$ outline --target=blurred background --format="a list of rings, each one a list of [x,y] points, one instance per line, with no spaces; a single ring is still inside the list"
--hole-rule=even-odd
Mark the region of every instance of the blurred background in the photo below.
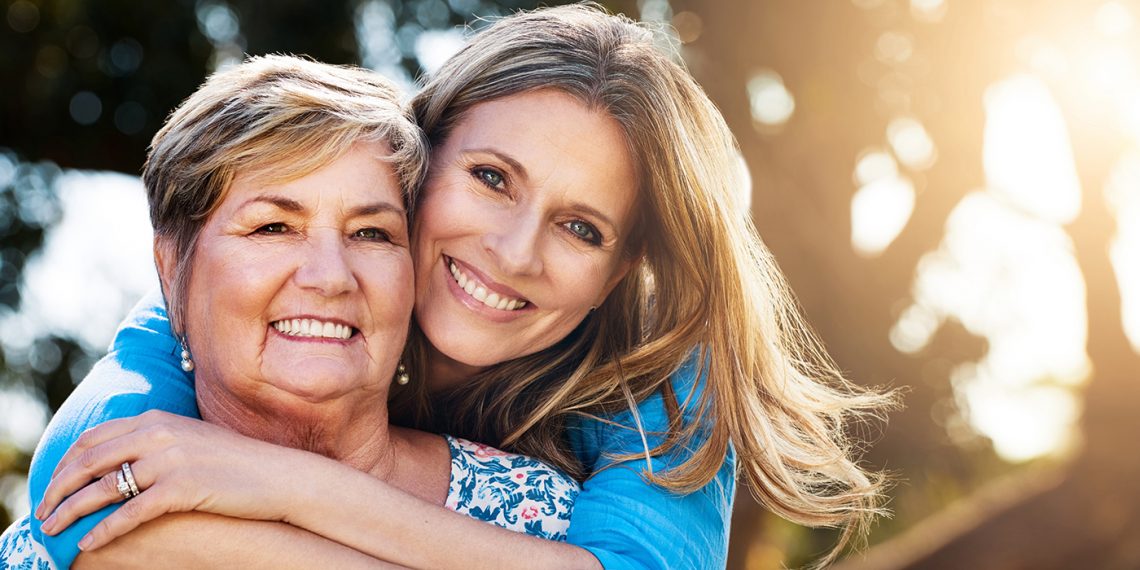
[[[1140,0],[630,0],[603,4],[632,18],[669,26],[668,39],[723,112],[738,138],[751,179],[751,213],[837,363],[859,384],[905,387],[907,407],[883,427],[859,428],[871,443],[863,459],[896,475],[888,518],[873,528],[868,549],[843,561],[842,568],[1140,568],[1140,270]],[[536,5],[526,1],[452,0],[171,0],[164,2],[61,0],[0,0],[0,528],[27,512],[25,473],[36,442],[49,417],[105,349],[117,323],[138,297],[155,285],[145,200],[138,177],[147,143],[168,112],[212,71],[250,54],[285,52],[371,67],[414,89],[415,78],[436,68],[486,19]],[[737,498],[729,567],[759,569],[801,566],[828,548],[834,533],[798,528],[766,513],[743,491]]]

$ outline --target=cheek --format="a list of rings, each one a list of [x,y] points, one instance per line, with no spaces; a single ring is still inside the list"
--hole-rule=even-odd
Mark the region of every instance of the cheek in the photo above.
[[[554,279],[559,297],[564,300],[563,305],[564,310],[575,312],[587,312],[591,306],[598,304],[609,280],[614,273],[613,266],[617,265],[607,260],[585,260],[578,259],[576,263],[569,260],[560,264],[553,264],[560,269]]]
[[[195,258],[187,296],[187,333],[200,338],[204,335],[214,338],[239,336],[245,338],[249,331],[238,326],[247,323],[259,324],[263,319],[263,311],[288,278],[293,264],[287,257],[273,254],[269,249],[248,244],[233,243],[224,239],[201,243]]]
[[[365,262],[366,271],[361,274],[361,282],[368,285],[369,304],[372,311],[381,321],[382,326],[390,325],[404,327],[411,312],[415,296],[413,263],[410,254],[405,253],[396,258],[390,258],[379,260],[373,259]]]

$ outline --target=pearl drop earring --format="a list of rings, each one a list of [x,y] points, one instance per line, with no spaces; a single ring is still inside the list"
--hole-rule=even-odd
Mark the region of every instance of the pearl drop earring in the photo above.
[[[180,341],[181,351],[181,368],[188,373],[194,371],[194,363],[191,357],[191,354],[186,345],[186,338],[184,334]]]

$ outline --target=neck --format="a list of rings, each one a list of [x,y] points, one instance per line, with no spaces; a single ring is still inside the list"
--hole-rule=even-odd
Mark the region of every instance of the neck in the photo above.
[[[269,386],[260,386],[249,394],[235,394],[219,389],[217,383],[199,377],[196,382],[198,403],[204,421],[225,427],[243,435],[275,444],[316,453],[385,479],[395,468],[397,438],[389,431],[386,392],[343,398],[334,401],[314,403]]]
[[[451,388],[460,384],[487,368],[485,367],[473,366],[461,362],[449,357],[427,343],[426,368],[427,376],[426,381],[429,391],[434,392]]]

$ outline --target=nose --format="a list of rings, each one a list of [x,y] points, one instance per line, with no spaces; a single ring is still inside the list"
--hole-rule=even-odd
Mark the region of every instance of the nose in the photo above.
[[[358,288],[356,277],[349,262],[347,248],[339,231],[330,229],[319,229],[309,234],[304,252],[298,252],[300,263],[294,275],[294,282],[303,289],[313,291],[323,296],[332,297],[353,291]]]
[[[495,220],[494,228],[483,235],[482,240],[483,247],[490,253],[504,273],[522,276],[534,276],[540,274],[543,269],[541,250],[541,243],[545,224],[540,214],[536,212],[528,212],[512,209],[505,215]]]

